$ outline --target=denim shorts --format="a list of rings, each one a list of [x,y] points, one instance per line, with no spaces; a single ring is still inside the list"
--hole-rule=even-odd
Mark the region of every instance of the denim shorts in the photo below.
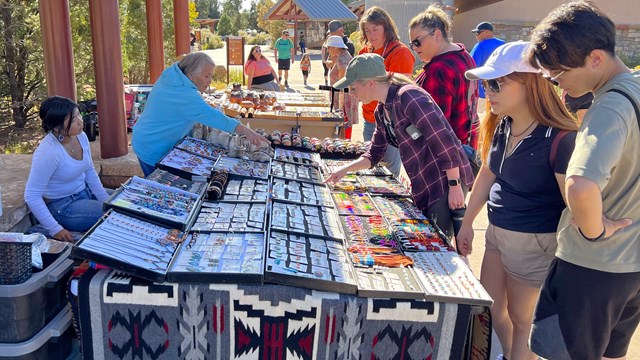
[[[103,202],[99,201],[86,186],[82,191],[69,196],[49,201],[46,205],[55,220],[65,229],[69,231],[73,231],[84,232],[91,228],[100,218],[103,214]]]

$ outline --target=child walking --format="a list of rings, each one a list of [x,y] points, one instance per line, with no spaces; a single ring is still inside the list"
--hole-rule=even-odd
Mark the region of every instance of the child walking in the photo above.
[[[302,57],[300,63],[300,68],[302,72],[304,80],[304,84],[306,87],[308,76],[310,71],[311,65],[309,54],[305,53]]]

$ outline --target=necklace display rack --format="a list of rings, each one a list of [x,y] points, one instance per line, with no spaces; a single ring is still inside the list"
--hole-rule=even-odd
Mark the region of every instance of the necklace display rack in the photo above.
[[[366,188],[368,193],[373,196],[379,195],[387,197],[410,197],[411,195],[410,190],[400,183],[399,181],[392,177],[368,176],[358,176],[358,179],[362,185],[362,186]]]
[[[175,282],[247,283],[263,283],[263,278],[265,242],[265,232],[244,233],[240,232],[222,232],[202,233],[196,232],[189,235],[178,251],[167,275],[168,281]]]
[[[326,185],[315,184],[293,180],[282,179],[273,177],[271,192],[272,199],[284,202],[289,202],[299,204],[315,205],[334,208],[333,200],[330,192]]]
[[[340,215],[349,215],[372,216],[381,216],[375,205],[371,197],[365,193],[353,193],[333,192],[332,194],[337,210]]]
[[[416,207],[411,199],[407,198],[390,198],[382,196],[377,196],[372,199],[384,218],[390,223],[399,220],[410,219],[423,220],[427,219],[422,212]]]
[[[307,235],[311,235],[318,238],[343,240],[344,236],[337,214],[333,208],[327,208],[318,206],[286,203],[273,200],[270,214],[270,229],[283,231],[289,233]]]
[[[225,202],[261,202],[266,203],[269,196],[269,189],[270,185],[268,180],[245,178],[232,176],[227,184],[223,196],[221,200]]]
[[[266,215],[266,203],[230,202],[203,202],[202,206],[191,229],[192,231],[209,232],[261,232],[265,231]]]
[[[274,159],[279,161],[291,163],[301,165],[305,165],[309,166],[320,167],[322,163],[319,153],[304,152],[299,150],[288,149],[277,147],[275,151]]]
[[[221,156],[215,164],[214,168],[217,170],[226,170],[231,174],[239,176],[263,179],[267,179],[269,174],[270,162],[261,162],[249,160],[234,158],[225,156]]]
[[[144,179],[152,181],[168,186],[189,192],[195,194],[199,196],[203,196],[206,191],[208,187],[208,183],[205,181],[192,181],[185,179],[161,169],[156,169]]]
[[[134,176],[126,182],[111,195],[104,203],[104,209],[115,208],[123,212],[145,217],[156,222],[160,222],[184,231],[193,221],[197,213],[202,197],[196,194],[144,179]]]
[[[157,168],[162,169],[186,179],[193,180],[192,176],[203,176],[210,180],[211,174],[216,160],[209,159],[177,148],[173,148],[157,163]]]
[[[324,239],[310,235],[300,235],[279,231],[271,230],[268,239],[267,256],[265,262],[265,282],[292,286],[296,286],[324,291],[330,291],[349,294],[356,294],[357,290],[355,274],[351,265],[343,243],[337,240]]]
[[[348,175],[373,176],[392,176],[392,173],[384,166],[379,164],[370,169],[364,169],[353,172],[349,172]],[[352,162],[354,160],[343,160],[327,159],[323,159],[323,170],[327,176],[332,173],[338,170],[339,168]]]
[[[403,250],[409,252],[419,252],[423,251],[432,252],[445,252],[454,250],[450,243],[449,239],[444,235],[440,229],[428,220],[415,220],[405,219],[391,222],[391,226],[395,237]]]
[[[186,234],[178,230],[146,220],[140,217],[120,213],[111,209],[87,232],[73,248],[72,257],[92,261],[119,270],[124,271],[148,280],[161,282],[166,280],[166,276],[179,242],[186,238]]]
[[[422,252],[409,254],[414,260],[414,268],[422,285],[426,292],[426,299],[430,301],[438,301],[476,305],[492,306],[493,300],[482,286],[471,270],[461,257],[454,251],[447,252]]]
[[[271,165],[271,176],[293,180],[302,181],[319,184],[324,184],[324,179],[319,168],[312,166],[301,165],[285,162],[274,160]]]
[[[186,151],[215,161],[222,155],[224,155],[227,153],[227,149],[223,146],[214,144],[207,141],[187,136],[180,140],[175,147]]]

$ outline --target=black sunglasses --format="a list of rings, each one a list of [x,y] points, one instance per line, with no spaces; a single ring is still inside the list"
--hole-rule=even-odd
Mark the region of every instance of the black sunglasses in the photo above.
[[[493,80],[483,80],[482,83],[482,87],[487,91],[489,90],[495,93],[499,93],[501,90],[501,85],[505,82],[500,82],[495,79],[491,79]]]
[[[429,33],[431,34],[426,34],[419,37],[410,42],[410,47],[413,47],[418,48],[422,46],[420,38],[421,39],[422,39],[428,36],[430,36],[434,34],[434,32]]]
[[[261,49],[260,48],[256,48],[255,50],[254,48],[254,51],[259,52],[261,52]]]

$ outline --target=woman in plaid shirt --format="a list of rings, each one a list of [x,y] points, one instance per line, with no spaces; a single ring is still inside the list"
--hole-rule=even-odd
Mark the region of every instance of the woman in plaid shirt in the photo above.
[[[411,42],[410,46],[425,64],[422,71],[415,79],[416,83],[428,92],[442,111],[460,141],[475,148],[477,147],[476,120],[475,122],[478,95],[477,82],[466,79],[464,75],[466,71],[476,67],[475,62],[462,44],[450,43],[450,20],[444,11],[435,5],[431,5],[423,12],[414,17],[409,24]]]
[[[473,181],[472,171],[463,149],[446,119],[429,94],[405,76],[386,71],[382,57],[376,54],[363,54],[354,58],[347,67],[345,76],[333,85],[338,89],[349,87],[349,93],[362,102],[379,101],[374,113],[376,124],[370,149],[358,159],[334,172],[326,181],[336,182],[349,172],[369,168],[382,160],[387,146],[392,145],[398,147],[403,165],[411,181],[413,198],[416,205],[449,236],[453,236],[453,231],[450,210],[463,208],[465,204],[465,193]]]

